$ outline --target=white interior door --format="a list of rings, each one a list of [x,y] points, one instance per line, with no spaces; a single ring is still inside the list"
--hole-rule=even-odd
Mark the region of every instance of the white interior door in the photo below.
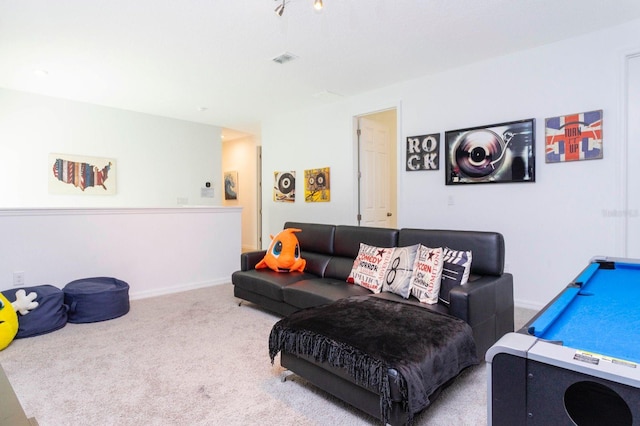
[[[626,239],[627,257],[640,258],[640,168],[637,160],[640,156],[640,53],[628,60],[627,115],[626,119],[627,127],[627,199],[625,217],[627,222]]]
[[[393,211],[390,202],[391,198],[390,155],[390,140],[391,136],[388,128],[382,124],[361,116],[358,121],[360,148],[360,212],[361,216],[360,225],[376,227],[391,227],[391,216]]]

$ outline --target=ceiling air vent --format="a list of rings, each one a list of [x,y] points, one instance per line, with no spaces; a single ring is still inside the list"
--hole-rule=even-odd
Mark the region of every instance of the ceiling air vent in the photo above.
[[[275,62],[280,64],[284,64],[291,61],[298,58],[297,57],[297,56],[291,53],[287,52],[284,53],[272,59]]]

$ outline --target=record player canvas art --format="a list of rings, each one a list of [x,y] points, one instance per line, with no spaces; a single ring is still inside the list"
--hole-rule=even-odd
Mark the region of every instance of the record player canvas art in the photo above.
[[[524,120],[450,131],[445,132],[445,185],[483,183],[526,182],[535,182],[535,119]]]
[[[296,171],[290,171],[278,172],[274,172],[274,177],[273,200],[277,202],[295,202],[295,183]]]

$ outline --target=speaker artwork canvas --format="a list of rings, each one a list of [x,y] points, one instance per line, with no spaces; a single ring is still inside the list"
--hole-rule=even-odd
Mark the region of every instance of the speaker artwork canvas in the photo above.
[[[315,169],[305,170],[304,174],[305,182],[305,202],[330,202],[330,168],[328,167]]]

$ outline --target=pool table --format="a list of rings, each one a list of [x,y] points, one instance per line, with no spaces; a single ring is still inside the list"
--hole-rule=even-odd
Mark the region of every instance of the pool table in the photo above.
[[[591,260],[586,268],[529,322],[517,332],[506,334],[486,352],[488,370],[488,424],[493,425],[640,425],[640,259],[597,257]]]

